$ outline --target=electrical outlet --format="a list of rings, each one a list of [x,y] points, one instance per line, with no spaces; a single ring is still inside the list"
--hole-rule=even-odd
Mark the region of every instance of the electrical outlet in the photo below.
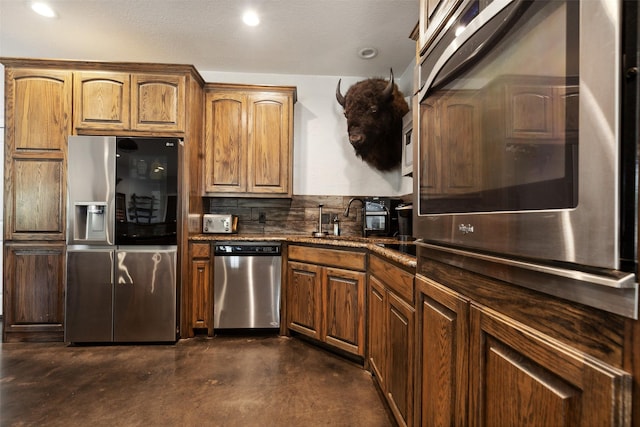
[[[330,214],[326,213],[323,213],[322,216],[322,221],[321,219],[322,224],[329,224],[330,222]]]
[[[259,223],[265,223],[266,221],[266,216],[265,212],[259,212],[259,216],[258,219]]]

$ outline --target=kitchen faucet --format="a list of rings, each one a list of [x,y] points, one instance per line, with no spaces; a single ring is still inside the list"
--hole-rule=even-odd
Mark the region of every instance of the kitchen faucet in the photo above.
[[[350,199],[344,212],[344,217],[348,217],[351,204],[355,201],[360,201],[362,205],[363,214],[362,223],[363,221],[362,228],[362,236],[365,236],[365,232],[366,222],[364,215],[365,203],[363,199],[354,197]]]
[[[350,199],[344,212],[344,216],[347,217],[348,217],[350,209],[352,202],[356,201],[360,201],[361,203],[363,208],[364,208],[365,202],[360,198],[355,198],[355,197]]]

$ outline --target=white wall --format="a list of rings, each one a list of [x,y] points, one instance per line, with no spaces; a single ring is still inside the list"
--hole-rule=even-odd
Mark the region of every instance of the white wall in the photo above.
[[[412,192],[412,179],[401,176],[400,169],[385,173],[375,170],[356,156],[348,140],[346,121],[341,107],[336,100],[335,93],[338,80],[342,78],[341,88],[343,93],[353,84],[368,77],[335,77],[299,75],[237,73],[206,71],[200,71],[205,81],[210,82],[277,85],[297,86],[297,100],[294,113],[294,195],[369,195],[392,196],[408,194]],[[396,77],[396,81],[406,97],[412,93],[413,75],[413,64],[410,64],[401,76]]]

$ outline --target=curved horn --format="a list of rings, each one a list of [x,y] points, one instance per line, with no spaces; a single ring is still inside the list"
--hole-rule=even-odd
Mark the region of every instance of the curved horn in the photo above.
[[[390,69],[390,79],[382,94],[383,95],[383,99],[387,100],[387,99],[391,98],[392,94],[393,94],[394,82],[394,78],[392,69]]]
[[[339,104],[344,108],[345,106],[345,102],[346,102],[345,98],[341,93],[340,85],[341,83],[341,78],[338,82],[336,90],[336,98]]]

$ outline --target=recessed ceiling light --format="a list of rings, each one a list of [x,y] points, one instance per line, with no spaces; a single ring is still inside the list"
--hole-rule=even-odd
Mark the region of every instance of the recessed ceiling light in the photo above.
[[[248,10],[243,14],[243,18],[242,18],[244,23],[249,26],[255,26],[259,25],[260,21],[259,17],[256,12],[252,10]]]
[[[377,56],[378,52],[379,51],[375,48],[371,47],[367,47],[359,50],[358,54],[360,58],[365,59],[371,59]]]
[[[55,12],[50,6],[45,3],[41,2],[34,2],[31,6],[32,10],[34,11],[40,15],[48,18],[52,18],[56,17],[56,13]]]

